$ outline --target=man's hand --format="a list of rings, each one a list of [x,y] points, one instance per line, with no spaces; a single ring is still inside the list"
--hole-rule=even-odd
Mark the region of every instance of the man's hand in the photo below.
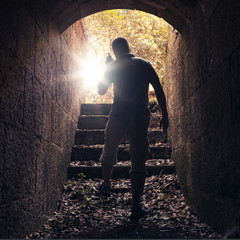
[[[163,128],[163,131],[166,132],[168,128],[169,125],[168,116],[163,116],[160,121],[160,128]]]
[[[112,57],[109,52],[108,55],[106,58],[105,63],[107,64],[113,61]]]

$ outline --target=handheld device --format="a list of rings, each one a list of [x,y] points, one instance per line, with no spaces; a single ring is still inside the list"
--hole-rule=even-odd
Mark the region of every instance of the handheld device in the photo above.
[[[106,58],[106,61],[104,62],[108,63],[113,61],[112,57],[108,51],[108,54]]]

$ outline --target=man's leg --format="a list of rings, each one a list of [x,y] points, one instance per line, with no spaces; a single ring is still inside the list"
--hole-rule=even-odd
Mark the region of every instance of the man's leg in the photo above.
[[[104,186],[107,188],[110,188],[111,184],[111,177],[113,169],[113,166],[110,166],[102,164],[102,173],[104,182]]]
[[[149,122],[149,115],[145,115],[141,116],[138,116],[138,121],[134,121],[133,127],[132,128],[128,135],[130,143],[130,153],[132,166],[130,172],[131,179],[132,195],[132,212],[137,209],[141,211],[141,197],[144,189],[145,181],[147,174],[145,166],[145,163],[149,156],[149,144],[147,135],[147,131]]]
[[[131,208],[133,209],[137,209],[141,207],[141,199],[144,188],[145,182],[146,174],[142,172],[133,172],[129,175],[131,175],[131,179],[132,195],[132,201]]]
[[[134,221],[139,219],[148,213],[149,211],[141,206],[141,200],[144,188],[145,182],[145,181],[147,174],[145,167],[145,162],[148,158],[149,154],[148,146],[148,142],[147,137],[144,145],[143,142],[139,145],[132,146],[131,145],[130,150],[132,165],[130,172],[131,180],[132,195],[131,210],[131,220]],[[143,137],[139,139],[143,139]]]
[[[110,188],[111,184],[111,177],[113,169],[113,166],[116,164],[117,160],[117,154],[119,145],[126,131],[126,126],[125,128],[124,121],[118,116],[113,115],[115,114],[110,114],[108,123],[107,124],[105,131],[105,142],[103,150],[101,155],[100,160],[102,164],[103,183],[103,188]]]
[[[142,147],[140,148],[131,147],[131,157],[132,165],[130,173],[131,179],[132,196],[131,211],[131,220],[134,221],[139,219],[148,213],[149,211],[141,206],[141,200],[144,188],[145,182],[145,181],[147,174],[145,167],[145,162],[147,159],[149,154],[148,147],[148,141],[143,145],[141,144]]]

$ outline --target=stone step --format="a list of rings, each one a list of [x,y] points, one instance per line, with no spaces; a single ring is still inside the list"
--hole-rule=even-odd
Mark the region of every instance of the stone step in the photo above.
[[[79,117],[78,122],[78,129],[105,129],[106,124],[108,120],[108,116],[104,115],[83,115]],[[152,115],[150,119],[150,122],[149,127],[151,128],[155,128],[159,127],[160,123],[161,115],[154,116]]]
[[[146,161],[146,165],[151,166],[165,165],[169,165],[174,166],[174,161],[171,159],[149,159]],[[70,166],[73,167],[90,166],[101,166],[101,162],[100,161],[88,160],[86,161],[74,161],[70,162]],[[131,163],[129,159],[128,161],[125,161],[119,162],[115,165],[120,166],[130,166]]]
[[[73,161],[80,161],[93,160],[98,161],[102,151],[103,145],[94,145],[90,146],[86,145],[75,145],[72,150],[72,154],[71,159]],[[164,143],[166,144],[158,144],[150,145],[150,158],[157,159],[166,159],[170,158],[171,154],[171,149],[169,145],[170,144]],[[129,146],[130,145],[126,144],[125,145],[121,144],[119,147],[118,156],[118,161],[126,161],[130,159],[129,154]]]
[[[78,129],[105,129],[106,124],[108,119],[108,116],[100,115],[83,115],[79,117],[78,124]]]
[[[102,144],[104,143],[104,130],[102,129],[96,129],[86,130],[78,129],[75,133],[75,145],[79,145],[83,144],[87,145]],[[149,142],[151,143],[166,142],[167,138],[166,134],[161,130],[159,129],[150,129],[148,133]],[[126,137],[124,137],[122,141],[122,143],[128,143],[128,138]]]
[[[110,111],[112,104],[81,104],[81,115],[108,115]]]
[[[78,176],[76,175],[82,173],[88,178],[101,178],[102,176],[101,167],[99,161],[97,164],[90,166],[88,163],[80,165],[70,165],[68,169],[68,178],[70,179]],[[155,165],[154,165],[152,160],[152,164],[146,163],[146,167],[148,174],[148,176],[163,174],[171,174],[175,172],[175,167],[173,163],[168,163],[165,160],[166,164],[165,162],[164,164],[164,160],[159,159],[154,159],[155,163]],[[130,162],[128,161],[126,165],[121,165],[117,164],[114,168],[112,175],[113,180],[114,179],[119,178],[129,178]]]

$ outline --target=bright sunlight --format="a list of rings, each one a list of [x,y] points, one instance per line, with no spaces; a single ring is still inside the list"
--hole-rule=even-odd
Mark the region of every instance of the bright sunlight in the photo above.
[[[84,81],[84,87],[88,90],[92,91],[96,91],[98,82],[101,80],[104,74],[105,67],[105,63],[95,57],[91,56],[93,57],[88,57],[86,60],[81,63],[81,71],[82,77]]]

